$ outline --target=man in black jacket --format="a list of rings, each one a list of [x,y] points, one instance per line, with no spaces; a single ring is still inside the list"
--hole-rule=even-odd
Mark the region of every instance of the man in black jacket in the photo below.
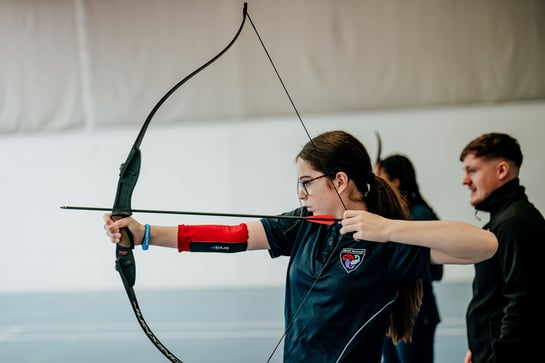
[[[497,236],[499,243],[498,251],[492,258],[475,265],[475,274],[473,282],[473,296],[468,307],[466,318],[469,350],[465,358],[465,363],[512,363],[545,361],[541,344],[545,344],[545,306],[541,297],[545,281],[545,219],[529,200],[518,178],[523,156],[518,141],[509,135],[500,133],[489,133],[481,136],[470,142],[461,152],[460,159],[463,163],[464,173],[462,183],[468,186],[471,193],[470,202],[478,211],[490,212],[490,220],[483,228],[491,231]]]

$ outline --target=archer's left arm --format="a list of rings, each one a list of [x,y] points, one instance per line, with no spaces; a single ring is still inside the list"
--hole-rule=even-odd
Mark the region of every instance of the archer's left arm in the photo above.
[[[493,256],[498,248],[498,243],[494,234],[475,226],[463,222],[439,220],[428,221],[400,220],[389,219],[366,211],[358,210],[349,210],[344,212],[341,233],[354,232],[354,239],[381,242],[389,241],[412,245],[422,246],[430,248],[431,258],[431,264],[471,264],[483,261]]]

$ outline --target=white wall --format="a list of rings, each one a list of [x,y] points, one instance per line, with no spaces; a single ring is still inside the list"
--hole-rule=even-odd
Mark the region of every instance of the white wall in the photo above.
[[[108,240],[102,228],[102,213],[61,210],[60,205],[112,206],[120,164],[124,161],[137,133],[138,129],[113,129],[95,131],[77,131],[60,133],[0,135],[1,194],[0,239],[0,292],[120,289],[122,284],[114,267],[115,248]],[[143,157],[141,174],[133,198],[133,208],[143,208],[272,214],[296,207],[294,156],[308,139],[295,115],[291,118],[243,120],[237,123],[208,123],[162,128],[151,125],[141,146]],[[422,192],[443,219],[461,220],[481,226],[469,204],[469,192],[461,184],[461,163],[457,160],[462,147],[473,138],[489,131],[508,132],[520,140],[525,157],[520,178],[530,197],[540,210],[545,211],[545,194],[543,190],[545,143],[545,103],[450,109],[404,110],[389,112],[342,114],[316,117],[302,115],[311,135],[332,129],[345,129],[357,135],[367,146],[373,159],[376,152],[375,131],[379,131],[383,140],[383,156],[395,152],[406,153],[415,163]],[[180,253],[152,246],[146,253],[136,248],[137,276],[136,289],[226,286],[247,286],[284,285],[286,258],[271,260],[264,251],[233,255]],[[156,215],[135,215],[139,220],[152,224],[205,223],[236,223],[238,219]],[[472,279],[472,266],[447,266],[445,281]]]

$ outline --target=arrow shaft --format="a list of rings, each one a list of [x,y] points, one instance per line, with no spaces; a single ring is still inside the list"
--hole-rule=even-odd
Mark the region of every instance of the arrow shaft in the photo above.
[[[313,220],[313,216],[298,216],[276,215],[247,214],[239,213],[204,212],[186,211],[159,210],[147,209],[132,209],[132,213],[142,213],[165,214],[187,215],[206,216],[240,217],[249,218],[285,219],[300,220]],[[111,209],[103,207],[73,206],[61,206],[61,209],[74,210],[101,211],[111,211]],[[342,220],[331,217],[314,216],[316,220],[327,222],[328,221],[334,223]]]

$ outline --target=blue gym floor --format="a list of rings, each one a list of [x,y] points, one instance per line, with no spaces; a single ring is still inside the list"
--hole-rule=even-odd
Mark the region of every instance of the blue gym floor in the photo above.
[[[168,362],[142,331],[135,317],[121,283],[119,291],[113,292],[30,294],[0,294],[0,363],[93,363],[126,362],[135,363]],[[150,328],[166,347],[184,363],[251,363],[266,362],[283,333],[283,290],[279,288],[261,289],[233,289],[156,291],[136,292],[141,311]],[[464,313],[471,294],[470,283],[453,283],[442,282],[434,284],[442,317],[437,333],[435,349],[436,363],[457,363],[462,362],[466,349]],[[269,362],[281,363],[282,358],[282,344]]]

